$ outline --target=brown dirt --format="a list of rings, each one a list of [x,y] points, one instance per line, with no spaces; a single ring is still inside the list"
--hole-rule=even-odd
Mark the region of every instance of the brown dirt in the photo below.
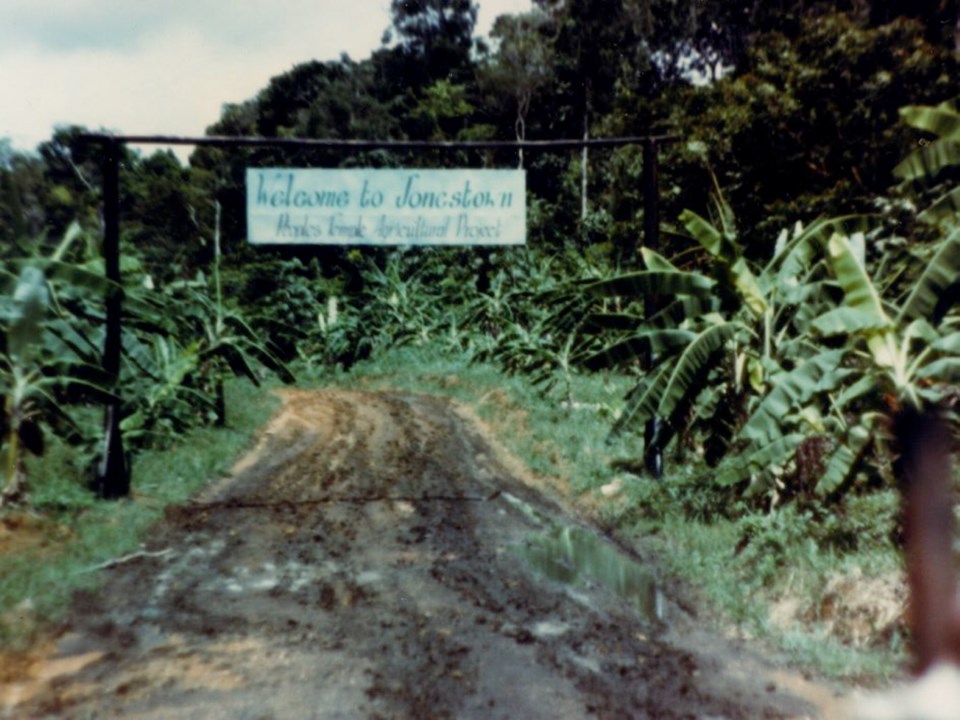
[[[527,566],[517,549],[543,529],[518,500],[560,524],[579,524],[467,417],[446,399],[404,394],[325,390],[283,392],[284,408],[267,427],[256,450],[237,465],[233,474],[187,505],[170,509],[151,535],[145,553],[106,569],[102,590],[77,594],[70,616],[50,647],[25,659],[15,681],[0,686],[0,717],[13,718],[466,718],[777,718],[835,717],[834,693],[768,664],[740,644],[714,636],[668,599],[664,623],[639,617],[629,604],[596,586],[565,587],[542,578]]]

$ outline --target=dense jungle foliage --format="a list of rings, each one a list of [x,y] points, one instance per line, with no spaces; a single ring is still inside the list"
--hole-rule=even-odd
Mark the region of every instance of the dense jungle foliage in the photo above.
[[[145,156],[127,149],[122,159],[122,287],[106,282],[100,251],[101,174],[96,147],[79,139],[85,128],[63,127],[31,154],[0,144],[0,316],[2,322],[3,502],[30,502],[25,453],[41,454],[51,437],[74,448],[78,482],[89,480],[102,443],[98,404],[119,393],[127,450],[163,447],[197,424],[224,422],[223,381],[229,376],[292,381],[291,371],[350,365],[403,343],[426,345],[498,363],[568,406],[574,405],[572,376],[613,371],[634,377],[634,388],[611,413],[611,436],[648,431],[645,453],[665,453],[666,468],[690,467],[678,496],[699,517],[752,517],[791,508],[822,543],[845,548],[897,539],[894,518],[844,518],[852,505],[895,487],[888,420],[904,407],[953,409],[960,363],[960,317],[952,307],[960,285],[960,114],[953,99],[960,91],[960,5],[955,0],[719,2],[640,0],[537,0],[529,13],[499,17],[488,41],[473,38],[476,7],[470,0],[392,0],[393,24],[368,60],[304,61],[243,103],[227,105],[207,130],[210,135],[362,139],[505,140],[671,134],[680,139],[660,147],[660,246],[644,245],[641,147],[583,152],[451,151],[411,152],[198,148],[185,167],[168,151]],[[245,243],[243,172],[249,165],[400,167],[515,167],[527,170],[529,230],[525,249],[449,249],[253,248]],[[104,376],[101,365],[105,295],[124,295],[123,369],[119,379]]]

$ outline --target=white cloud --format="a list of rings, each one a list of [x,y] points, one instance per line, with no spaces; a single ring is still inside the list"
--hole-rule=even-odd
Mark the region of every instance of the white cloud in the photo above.
[[[0,15],[0,137],[9,137],[17,149],[33,149],[38,143],[49,138],[55,125],[78,125],[128,134],[165,134],[198,135],[219,118],[222,103],[246,101],[266,85],[270,78],[311,59],[332,60],[344,53],[361,60],[377,47],[390,21],[389,0],[167,0],[163,3],[136,0],[1,0]],[[527,10],[531,0],[481,0],[477,30],[486,33],[497,14]]]

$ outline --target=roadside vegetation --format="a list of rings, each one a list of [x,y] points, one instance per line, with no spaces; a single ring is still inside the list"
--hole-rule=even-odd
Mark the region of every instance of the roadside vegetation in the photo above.
[[[167,502],[178,502],[228,465],[272,406],[263,382],[335,383],[445,392],[472,405],[536,475],[623,541],[637,541],[741,633],[771,638],[801,661],[837,676],[874,679],[894,671],[906,654],[898,457],[909,438],[896,433],[898,417],[933,414],[953,420],[960,372],[960,188],[960,113],[954,100],[960,57],[942,19],[958,12],[957,3],[758,3],[751,14],[733,16],[724,3],[539,2],[529,14],[498,19],[490,46],[472,41],[474,10],[469,2],[394,3],[394,40],[365,61],[307,62],[276,78],[253,99],[226,107],[210,134],[383,139],[510,139],[670,133],[680,140],[661,149],[661,242],[644,246],[640,147],[585,153],[367,153],[346,157],[323,151],[197,149],[186,168],[168,153],[123,156],[123,281],[107,282],[99,252],[99,169],[94,148],[78,140],[83,128],[63,128],[33,156],[0,147],[0,385],[4,398],[0,492],[0,641],[23,643],[62,607],[71,589],[95,581],[94,567],[131,552]],[[528,172],[529,243],[526,248],[252,249],[244,243],[242,174],[246,165],[514,166],[520,161]],[[133,459],[133,490],[128,500],[105,502],[90,491],[104,443],[100,405],[120,401],[125,447]],[[104,297],[124,294],[123,366],[118,378],[102,371]]]

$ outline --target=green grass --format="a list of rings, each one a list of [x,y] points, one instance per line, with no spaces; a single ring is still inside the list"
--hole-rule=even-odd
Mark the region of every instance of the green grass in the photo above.
[[[851,499],[832,516],[811,517],[788,508],[771,514],[750,510],[735,501],[700,468],[686,466],[667,457],[668,474],[660,482],[614,469],[612,460],[639,458],[643,440],[632,435],[609,445],[606,438],[631,379],[616,375],[578,375],[573,377],[573,396],[578,409],[564,408],[560,391],[543,396],[522,377],[508,376],[489,364],[470,364],[464,356],[446,354],[436,348],[404,346],[355,367],[349,372],[319,372],[310,379],[314,384],[443,394],[472,405],[496,432],[501,442],[535,473],[558,479],[569,495],[598,525],[636,543],[648,555],[653,553],[665,574],[681,581],[720,622],[779,651],[805,669],[830,678],[878,684],[899,671],[906,658],[901,639],[896,633],[865,647],[848,645],[832,636],[817,618],[824,588],[831,579],[859,571],[869,578],[898,571],[901,559],[885,538],[895,515],[896,495],[879,493]],[[787,599],[797,602],[799,618],[787,624],[773,621],[774,607]],[[616,498],[603,499],[597,489],[619,476],[625,488]],[[753,538],[740,553],[735,550],[747,534]]]
[[[30,462],[30,514],[26,518],[33,541],[20,552],[0,555],[0,647],[14,649],[25,646],[63,614],[74,591],[95,586],[99,575],[90,568],[138,549],[151,525],[161,517],[165,506],[185,500],[211,480],[225,474],[278,404],[266,388],[257,388],[242,380],[227,385],[228,428],[200,428],[179,439],[172,448],[141,453],[133,459],[131,499],[107,502],[96,499],[85,487],[84,461],[75,457],[71,448],[53,443],[44,457]]]

